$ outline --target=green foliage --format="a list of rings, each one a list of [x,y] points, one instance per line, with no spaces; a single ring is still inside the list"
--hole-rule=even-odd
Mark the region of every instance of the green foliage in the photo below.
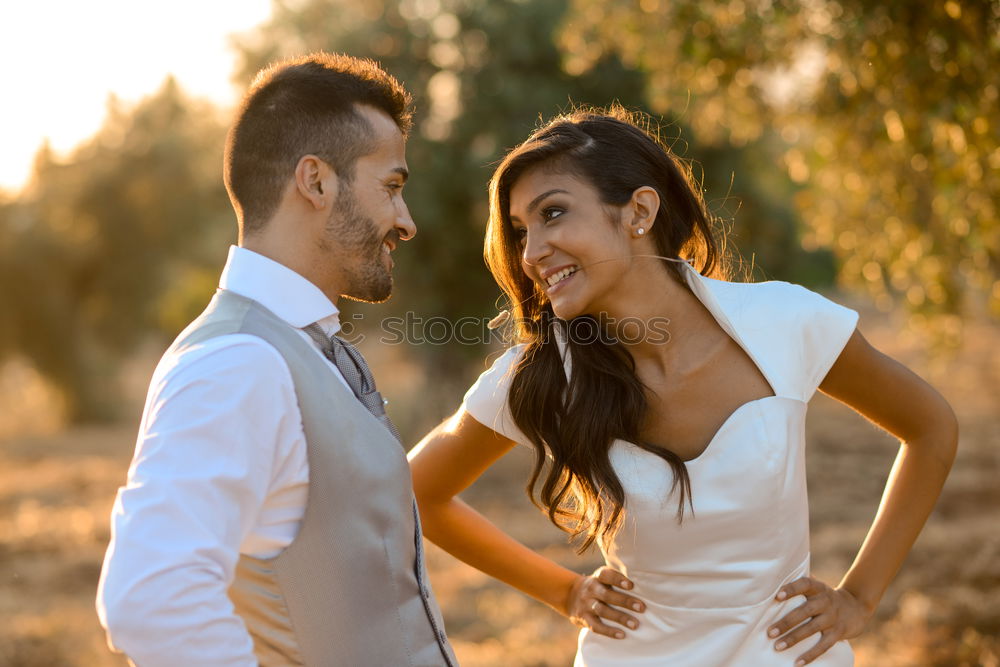
[[[104,417],[113,412],[115,396],[112,379],[121,356],[159,324],[158,306],[173,284],[196,266],[220,262],[220,250],[202,251],[205,240],[217,236],[231,214],[217,171],[222,130],[211,109],[201,109],[184,98],[170,79],[158,93],[127,113],[112,100],[104,127],[65,161],[56,161],[45,146],[38,152],[32,182],[19,198],[0,207],[0,302],[5,313],[0,356],[16,353],[26,356],[65,396],[68,416],[77,421]]]
[[[802,241],[806,249],[832,248],[843,264],[839,274],[846,284],[866,286],[883,309],[903,300],[913,309],[915,322],[932,321],[948,337],[959,333],[958,313],[987,304],[995,316],[1000,315],[1000,228],[996,205],[1000,198],[1000,108],[995,65],[1000,55],[1000,3],[996,0],[871,3],[860,0],[640,0],[575,0],[560,33],[569,71],[584,72],[609,51],[648,72],[650,101],[657,110],[682,110],[698,137],[724,144],[744,144],[772,132],[784,143],[773,152],[775,164],[802,186],[795,203],[809,229]]]

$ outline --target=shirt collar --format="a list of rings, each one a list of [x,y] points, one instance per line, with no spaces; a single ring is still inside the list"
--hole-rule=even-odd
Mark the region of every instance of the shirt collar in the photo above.
[[[316,321],[328,335],[332,335],[340,329],[338,309],[317,286],[301,275],[282,264],[255,252],[239,246],[231,246],[226,264],[220,278],[219,287],[256,301],[295,328],[302,328]]]

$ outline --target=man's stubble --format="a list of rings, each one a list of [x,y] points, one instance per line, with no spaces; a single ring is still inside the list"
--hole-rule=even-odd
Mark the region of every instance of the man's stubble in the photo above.
[[[374,221],[363,213],[352,189],[348,186],[338,197],[325,227],[324,239],[320,241],[321,248],[333,256],[333,260],[339,263],[344,280],[342,296],[354,300],[372,303],[382,303],[390,297],[393,285],[392,275],[383,258],[382,242],[388,239],[398,243],[399,235],[395,228],[387,236],[381,236]]]

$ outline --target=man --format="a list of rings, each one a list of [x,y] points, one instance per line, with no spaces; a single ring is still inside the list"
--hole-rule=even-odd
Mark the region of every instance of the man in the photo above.
[[[410,97],[398,82],[370,61],[323,53],[277,64],[261,72],[251,86],[227,139],[225,180],[239,223],[239,247],[232,247],[213,302],[170,346],[153,375],[127,485],[119,490],[112,516],[112,535],[99,586],[97,607],[111,644],[142,667],[162,665],[334,665],[383,666],[456,664],[428,585],[406,458],[362,357],[334,335],[339,329],[337,299],[383,302],[392,292],[392,250],[416,231],[400,192],[406,180],[405,141],[410,124]]]

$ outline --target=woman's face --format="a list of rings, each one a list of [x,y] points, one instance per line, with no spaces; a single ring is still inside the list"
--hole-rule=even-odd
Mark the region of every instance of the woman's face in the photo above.
[[[557,318],[568,319],[585,314],[597,315],[610,310],[606,307],[614,303],[614,293],[631,254],[629,233],[624,225],[609,217],[608,207],[602,204],[596,189],[584,180],[574,175],[551,173],[538,166],[525,172],[513,185],[510,192],[510,218],[516,234],[520,241],[522,270],[548,297]]]

